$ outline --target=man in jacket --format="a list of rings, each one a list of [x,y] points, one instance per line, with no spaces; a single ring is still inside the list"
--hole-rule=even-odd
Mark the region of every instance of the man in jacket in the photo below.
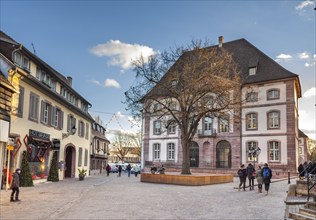
[[[265,163],[263,168],[262,170],[263,178],[263,182],[265,187],[266,195],[268,195],[269,188],[272,176],[272,170],[269,168],[267,163]]]
[[[17,168],[15,172],[15,173],[12,174],[12,178],[11,187],[12,191],[11,195],[10,202],[18,201],[22,201],[18,199],[19,195],[19,187],[20,185],[19,176],[21,172],[21,169]],[[15,200],[13,199],[14,197],[15,194]]]
[[[247,176],[249,181],[249,185],[250,191],[253,190],[254,190],[254,175],[253,175],[255,171],[255,170],[252,164],[250,162],[247,167]]]

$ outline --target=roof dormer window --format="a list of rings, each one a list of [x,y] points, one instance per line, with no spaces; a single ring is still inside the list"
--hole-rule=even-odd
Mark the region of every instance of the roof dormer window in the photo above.
[[[256,73],[257,67],[249,67],[249,75],[255,75]]]

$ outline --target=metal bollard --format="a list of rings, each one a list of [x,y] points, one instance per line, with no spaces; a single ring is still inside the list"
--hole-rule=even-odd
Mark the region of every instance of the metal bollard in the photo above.
[[[290,184],[290,171],[288,169],[288,184]]]

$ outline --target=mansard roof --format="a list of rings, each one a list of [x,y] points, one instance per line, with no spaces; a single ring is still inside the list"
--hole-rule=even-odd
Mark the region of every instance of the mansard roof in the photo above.
[[[204,48],[205,50],[216,49],[219,53],[222,48],[231,54],[236,65],[241,78],[242,85],[261,83],[289,79],[295,79],[296,83],[295,84],[298,93],[298,97],[301,97],[301,88],[298,75],[287,70],[275,61],[261,51],[249,42],[243,38],[240,39],[221,44],[221,48],[219,45],[216,45]],[[159,87],[155,87],[150,91],[143,97],[142,102],[147,97],[151,95],[161,95],[165,92],[157,88]],[[173,65],[169,70],[176,68],[180,59],[185,59],[186,56],[191,53],[194,53],[194,50],[184,52],[180,58]],[[256,74],[252,75],[249,74],[249,68],[253,67],[257,68],[256,69]],[[168,70],[167,73],[163,76],[161,80],[166,80],[168,77]]]
[[[230,53],[231,53],[236,64],[238,65],[242,80],[243,84],[255,83],[285,79],[290,78],[295,78],[299,76],[289,71],[284,68],[245,39],[239,39],[222,44],[222,47]],[[249,75],[249,68],[256,67],[256,75]],[[218,45],[214,45],[216,46],[211,47],[218,47]]]

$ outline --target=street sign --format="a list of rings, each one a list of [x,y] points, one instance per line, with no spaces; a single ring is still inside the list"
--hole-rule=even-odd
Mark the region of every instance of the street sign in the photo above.
[[[7,150],[14,150],[14,146],[10,145],[8,145],[7,148]]]

